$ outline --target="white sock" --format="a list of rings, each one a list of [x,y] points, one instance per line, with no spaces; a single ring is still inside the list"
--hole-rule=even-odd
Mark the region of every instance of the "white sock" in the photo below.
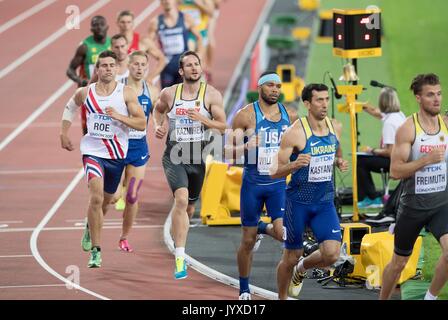
[[[437,300],[437,296],[432,295],[428,289],[425,295],[424,300]]]
[[[176,258],[181,257],[183,257],[184,259],[185,253],[185,247],[176,247],[175,250],[175,256]]]
[[[305,270],[304,265],[303,263],[304,259],[301,259],[298,264],[297,266],[297,270],[301,273],[302,273],[306,272],[306,268]]]

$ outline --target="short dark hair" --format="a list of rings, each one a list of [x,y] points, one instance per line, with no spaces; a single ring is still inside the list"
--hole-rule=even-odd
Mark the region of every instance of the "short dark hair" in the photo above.
[[[179,61],[179,69],[183,69],[183,59],[187,56],[192,55],[196,57],[198,60],[200,65],[201,63],[201,61],[199,56],[196,52],[192,51],[186,51],[180,56]]]
[[[302,101],[306,101],[311,102],[312,98],[312,92],[313,90],[318,91],[328,91],[328,87],[324,84],[311,83],[304,87],[301,95]]]
[[[123,38],[126,42],[127,44],[128,42],[128,41],[125,35],[121,34],[117,34],[113,35],[111,39],[111,44],[114,41],[119,40],[117,39]]]
[[[99,63],[100,59],[110,57],[117,61],[117,56],[113,51],[109,50],[105,50],[100,53],[97,60],[96,65],[97,69],[99,67]]]
[[[264,72],[259,76],[259,79],[266,75],[273,74],[279,75],[274,71],[270,70],[268,70]]]
[[[436,74],[432,73],[427,73],[429,74],[420,74],[415,77],[412,81],[411,85],[410,86],[410,90],[412,90],[415,95],[419,94],[421,91],[423,86],[426,85],[435,85],[440,84],[439,79],[439,78]]]
[[[91,23],[92,25],[94,21],[98,19],[103,20],[107,23],[107,21],[105,17],[101,15],[97,15],[93,17],[92,16]]]

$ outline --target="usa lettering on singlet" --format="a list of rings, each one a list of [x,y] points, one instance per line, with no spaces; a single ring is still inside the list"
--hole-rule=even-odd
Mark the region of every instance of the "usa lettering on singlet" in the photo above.
[[[113,119],[105,113],[106,107],[113,107],[120,115],[129,116],[128,110],[124,98],[124,85],[117,82],[114,91],[108,96],[99,96],[96,92],[96,83],[89,85],[88,92],[84,105],[87,111],[87,123],[88,133],[81,139],[81,153],[107,159],[125,159],[128,147],[128,135],[129,127],[119,121]]]
[[[286,109],[281,103],[277,103],[275,107],[280,112],[280,119],[277,121],[272,121],[266,118],[262,111],[258,101],[254,101],[253,105],[255,116],[255,135],[261,138],[256,148],[245,151],[244,162],[244,173],[243,178],[251,183],[262,184],[268,184],[284,182],[286,178],[270,178],[270,172],[274,158],[278,152],[282,136],[290,124],[290,120]],[[247,142],[251,137],[245,137],[245,142]]]
[[[447,183],[446,179],[447,177],[447,168],[446,163],[447,153],[445,153],[445,160],[439,163],[427,165],[416,172],[414,178],[415,190],[414,188],[415,194],[425,194],[445,191]],[[411,149],[411,159],[417,159],[431,152],[435,148],[440,148],[447,149],[447,144],[448,132],[441,117],[439,115],[439,121],[440,129],[438,133],[433,135],[427,134],[421,127],[418,121],[417,113],[413,115],[416,131],[416,137]]]
[[[170,121],[170,133],[173,129],[175,132],[175,140],[177,143],[186,142],[199,142],[204,140],[204,125],[199,121],[193,120],[188,117],[188,110],[193,109],[211,120],[211,115],[205,107],[204,98],[205,100],[206,84],[201,82],[197,98],[192,100],[186,100],[182,99],[183,84],[179,84],[176,89],[175,99],[172,108],[168,114]]]

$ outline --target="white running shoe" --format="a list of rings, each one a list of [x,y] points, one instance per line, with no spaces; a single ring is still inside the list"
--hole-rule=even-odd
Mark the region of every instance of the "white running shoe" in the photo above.
[[[247,292],[244,292],[239,295],[239,300],[251,300],[251,294]]]

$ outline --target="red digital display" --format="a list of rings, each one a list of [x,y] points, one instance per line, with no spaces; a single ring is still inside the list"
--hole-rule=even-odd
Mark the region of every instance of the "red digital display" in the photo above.
[[[342,35],[340,34],[338,34],[337,37],[338,40],[342,40]]]
[[[360,23],[363,24],[368,24],[370,21],[369,17],[367,17],[362,19],[361,19]]]
[[[336,23],[338,24],[342,24],[342,20],[340,17],[336,19]]]
[[[369,34],[365,34],[364,39],[364,40],[368,40],[366,41],[370,40],[370,35]]]

